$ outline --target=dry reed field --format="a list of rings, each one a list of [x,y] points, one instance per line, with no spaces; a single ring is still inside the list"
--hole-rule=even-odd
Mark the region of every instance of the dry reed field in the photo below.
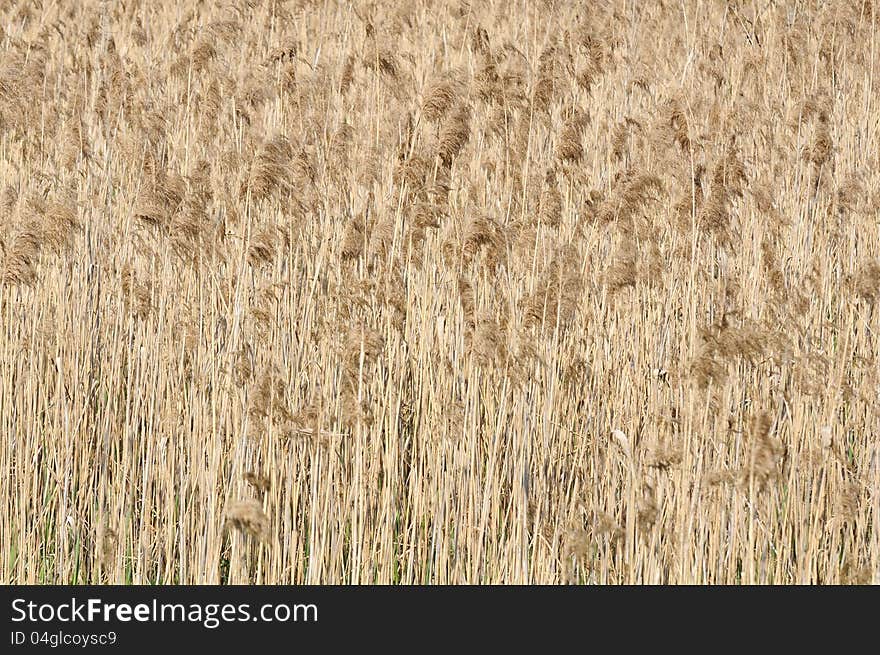
[[[0,0],[0,583],[552,583],[852,584],[880,581],[880,3],[857,0],[699,0],[566,2],[118,1]]]

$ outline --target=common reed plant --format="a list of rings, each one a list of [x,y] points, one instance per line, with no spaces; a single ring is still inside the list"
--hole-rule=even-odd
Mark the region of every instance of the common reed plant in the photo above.
[[[597,2],[192,1],[58,2],[0,1],[0,581],[7,583],[880,583],[880,66],[880,5],[868,0]]]

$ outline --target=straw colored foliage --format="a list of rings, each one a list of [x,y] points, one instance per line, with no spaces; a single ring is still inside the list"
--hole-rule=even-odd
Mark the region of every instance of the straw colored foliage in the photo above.
[[[40,2],[5,0],[0,9],[0,583],[880,583],[880,5],[859,0],[595,2],[217,0]]]

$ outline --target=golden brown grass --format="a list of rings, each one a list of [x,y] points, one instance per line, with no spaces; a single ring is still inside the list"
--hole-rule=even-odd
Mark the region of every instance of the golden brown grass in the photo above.
[[[0,385],[0,582],[127,583],[843,583],[880,581],[880,237],[880,6],[871,1],[705,2],[280,2],[6,2],[0,6]]]

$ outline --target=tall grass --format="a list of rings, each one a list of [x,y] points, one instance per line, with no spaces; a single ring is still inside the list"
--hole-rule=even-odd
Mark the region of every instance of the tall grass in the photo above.
[[[35,2],[0,1],[0,488],[0,582],[25,583],[880,583],[880,311],[880,107],[879,7],[870,1],[708,2],[249,2]]]

